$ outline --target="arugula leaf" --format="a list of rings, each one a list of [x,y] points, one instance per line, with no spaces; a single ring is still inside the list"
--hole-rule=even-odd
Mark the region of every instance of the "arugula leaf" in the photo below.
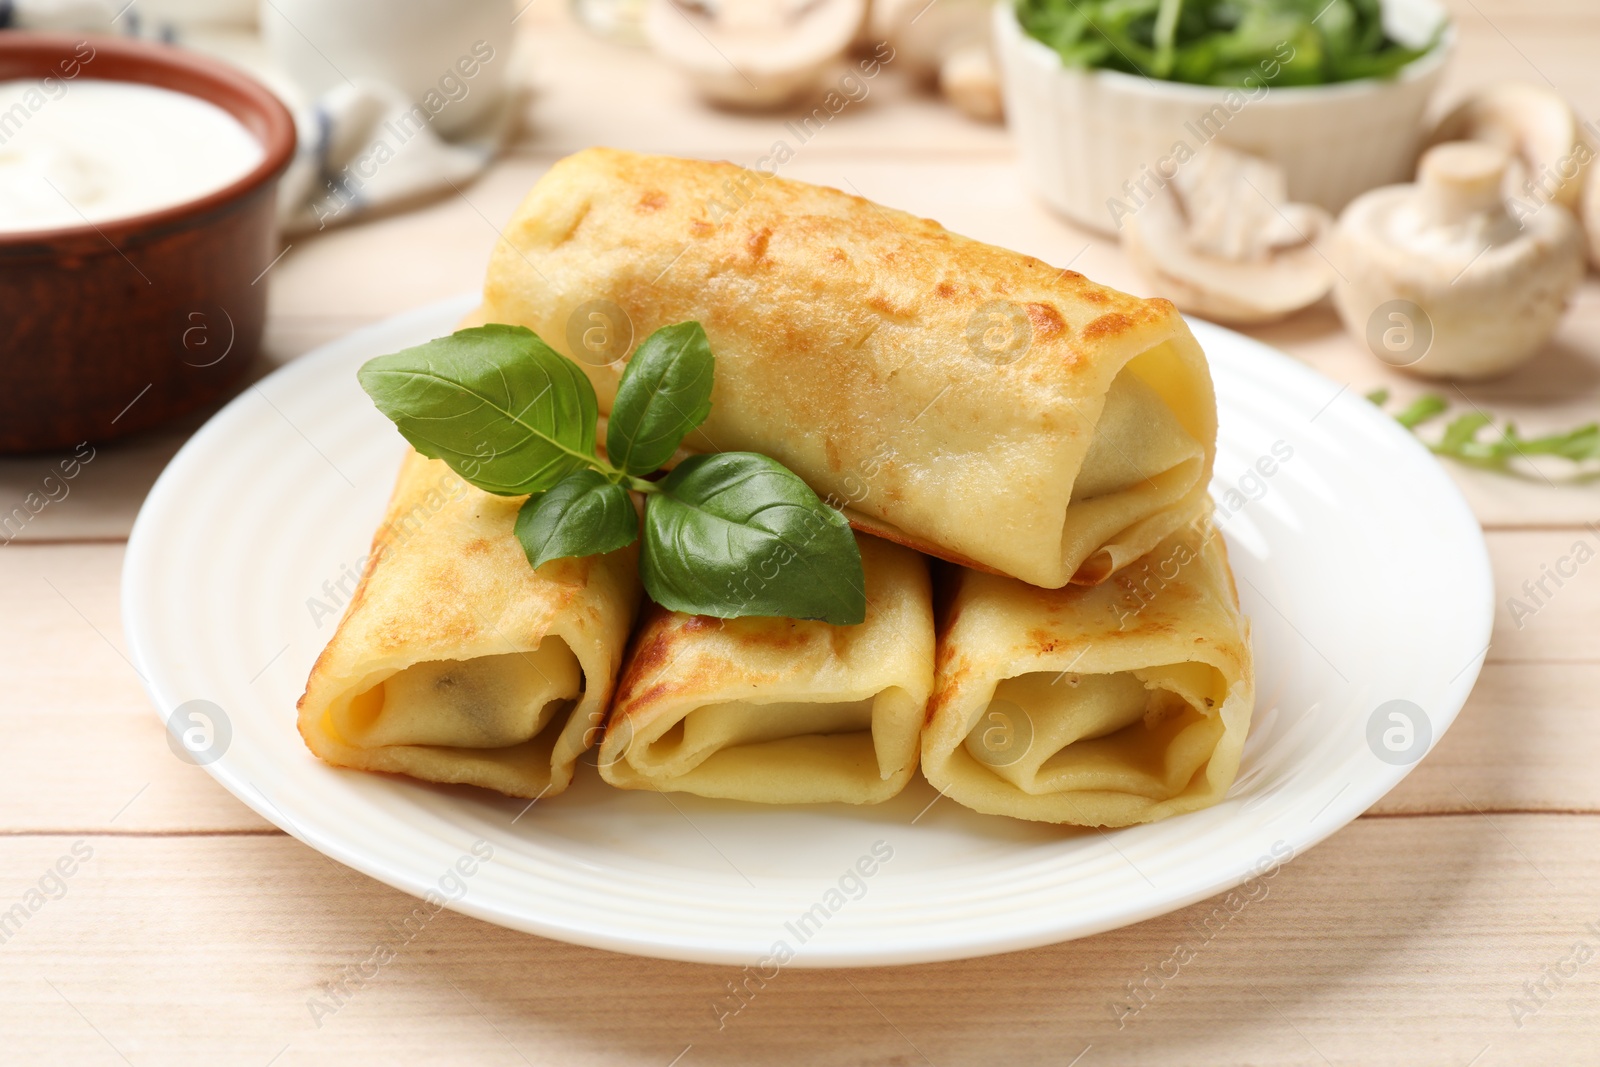
[[[358,372],[359,382],[380,410],[395,422],[403,436],[423,455],[441,459],[472,485],[501,496],[546,491],[572,472],[593,466],[598,409],[593,387],[581,370],[524,327],[489,325],[462,330],[406,350],[370,360]]]
[[[853,625],[865,620],[865,583],[858,546],[844,516],[824,504],[804,482],[773,459],[751,453],[720,453],[689,457],[660,484],[661,493],[648,498],[640,563],[642,581],[651,598],[669,609],[726,618],[757,615],[818,619],[837,625]]]
[[[1475,411],[1452,418],[1437,442],[1423,442],[1432,452],[1483,468],[1509,470],[1513,461],[1537,455],[1558,456],[1577,463],[1600,458],[1600,423],[1590,423],[1571,431],[1532,438],[1523,438],[1512,423],[1508,422],[1498,437],[1480,440],[1481,431],[1495,423],[1491,416],[1481,411]],[[1450,405],[1439,394],[1422,394],[1394,417],[1409,430],[1444,413]],[[1377,389],[1367,397],[1382,409],[1389,397],[1388,389]]]
[[[1491,424],[1490,418],[1482,412],[1471,412],[1452,419],[1446,428],[1442,437],[1433,448],[1442,454],[1468,455],[1477,458],[1489,458],[1489,456],[1470,446],[1477,445],[1477,435],[1482,428]],[[1480,453],[1474,456],[1475,451]]]
[[[1179,20],[1184,0],[1160,0],[1152,30],[1152,42],[1155,48],[1154,74],[1162,78],[1170,78],[1175,62],[1175,43]]]
[[[659,328],[640,344],[624,368],[608,425],[607,450],[610,461],[632,476],[654,472],[671,458],[686,434],[701,424],[710,412],[715,361],[702,326],[692,321]]]
[[[1524,454],[1543,454],[1560,456],[1576,462],[1600,458],[1600,424],[1591,423],[1564,434],[1555,434],[1533,439],[1520,438],[1513,424],[1508,423],[1505,433],[1505,440]]]
[[[552,489],[529,497],[518,512],[513,531],[535,569],[552,559],[608,553],[632,543],[638,536],[638,517],[627,489],[594,470],[581,470],[568,475]]]
[[[1411,429],[1443,413],[1449,407],[1442,397],[1437,394],[1423,394],[1394,417],[1402,426]]]
[[[1101,68],[1186,83],[1242,87],[1306,85],[1391,76],[1438,44],[1444,27],[1423,47],[1408,47],[1389,37],[1384,28],[1380,0],[1014,0],[1018,19],[1025,32],[1055,50],[1068,68]]]

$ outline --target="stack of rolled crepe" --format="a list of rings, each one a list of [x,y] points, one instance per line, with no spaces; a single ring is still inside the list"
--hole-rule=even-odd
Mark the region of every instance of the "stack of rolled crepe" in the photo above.
[[[684,444],[694,451],[752,450],[776,457],[849,516],[860,537],[868,593],[868,620],[855,628],[783,619],[712,620],[648,608],[630,646],[598,764],[612,785],[780,803],[885,800],[906,785],[920,757],[933,784],[976,809],[1056,822],[1121,826],[1211,803],[1232,783],[1252,700],[1248,645],[1220,538],[1198,536],[1214,451],[1216,406],[1203,353],[1169,302],[1139,299],[856,197],[731,166],[592,149],[560,161],[527,197],[494,251],[479,320],[525,325],[586,370],[607,413],[623,366],[582,349],[591,319],[638,339],[669,323],[700,321],[717,359],[711,415]],[[353,693],[312,748],[332,761],[436,777],[439,767],[373,753],[433,747],[339,725],[371,715],[373,683],[396,657],[358,655],[373,626],[343,642],[340,691]],[[1108,611],[1129,594],[1114,578],[1157,563],[1185,545],[1194,558],[1137,600],[1141,607],[1125,630]],[[1033,740],[1023,758],[984,758],[985,714],[1021,708]],[[926,565],[917,552],[947,560],[952,608],[935,634]],[[608,683],[598,650],[584,666],[583,712]],[[550,758],[563,767],[592,735],[569,727]],[[560,615],[545,611],[521,641],[531,652]],[[460,660],[418,636],[410,653],[420,660]],[[502,567],[520,562],[505,518]],[[451,729],[453,754],[484,751]],[[1052,670],[1078,682],[1055,687],[1038,682]],[[440,701],[434,715],[461,718],[463,710]],[[614,585],[610,557],[592,564]]]

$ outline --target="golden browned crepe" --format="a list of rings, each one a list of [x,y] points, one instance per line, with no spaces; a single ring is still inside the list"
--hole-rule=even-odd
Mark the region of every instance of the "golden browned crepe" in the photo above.
[[[1216,405],[1202,352],[1170,302],[1129,297],[1037,260],[954,235],[934,223],[839,192],[725,165],[592,148],[562,160],[531,191],[495,248],[485,287],[484,320],[525,325],[587,369],[607,412],[620,374],[617,345],[681,320],[702,322],[717,360],[712,412],[686,444],[701,451],[752,450],[775,457],[849,512],[857,527],[943,557],[1050,587],[1098,582],[1172,533],[1204,500],[1213,454]]]
[[[603,778],[614,785],[769,803],[877,803],[900,793],[916,768],[919,738],[933,681],[934,635],[926,560],[906,548],[858,535],[866,579],[867,615],[856,627],[780,618],[717,619],[649,608],[627,659],[598,759]]]
[[[963,570],[953,574],[954,592],[940,632],[936,689],[923,742],[923,771],[931,783],[955,801],[982,812],[1063,824],[1110,827],[1148,822],[1211,805],[1223,797],[1235,778],[1255,699],[1248,622],[1240,613],[1223,540],[1205,518],[1169,537],[1151,554],[1098,587],[1041,590],[1007,578]]]
[[[533,570],[512,529],[523,498],[494,496],[470,486],[441,462],[411,452],[405,461],[361,580],[342,621],[312,670],[299,705],[299,730],[310,750],[336,766],[401,773],[433,782],[467,783],[526,798],[558,793],[569,785],[577,757],[597,739],[639,599],[635,546],[599,557],[559,559]]]

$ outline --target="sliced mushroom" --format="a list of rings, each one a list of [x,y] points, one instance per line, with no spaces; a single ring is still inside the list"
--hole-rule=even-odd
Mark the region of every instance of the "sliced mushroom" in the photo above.
[[[817,87],[822,77],[849,46],[866,19],[866,0],[650,0],[645,19],[645,33],[654,51],[687,75],[699,92],[712,101],[733,107],[768,108],[781,106]]]
[[[1583,138],[1577,116],[1568,102],[1551,88],[1527,83],[1505,82],[1477,90],[1441,120],[1428,139],[1429,145],[1462,140],[1481,141],[1497,146],[1513,157],[1506,192],[1534,208],[1553,200],[1576,212],[1581,196],[1583,170],[1594,154]]]
[[[1422,157],[1418,184],[1390,186],[1368,192],[1350,204],[1341,217],[1334,246],[1342,277],[1335,290],[1335,303],[1347,329],[1387,362],[1427,377],[1482,378],[1500,374],[1527,360],[1548,341],[1582,276],[1584,250],[1581,230],[1568,210],[1554,201],[1514,219],[1502,192],[1511,160],[1505,150],[1479,142],[1452,142],[1433,147]],[[1399,330],[1397,344],[1376,343],[1392,321]]]
[[[939,82],[944,96],[964,114],[978,121],[999,122],[1004,114],[998,71],[991,47],[986,41],[963,46],[947,56],[940,67]]]
[[[1121,237],[1124,250],[1158,294],[1167,297],[1184,310],[1224,322],[1248,324],[1277,320],[1319,301],[1333,283],[1333,269],[1314,244],[1331,229],[1333,219],[1317,206],[1287,203],[1285,172],[1275,164],[1213,144],[1179,166],[1176,174],[1122,220]],[[1156,178],[1148,173],[1142,176],[1147,186]]]

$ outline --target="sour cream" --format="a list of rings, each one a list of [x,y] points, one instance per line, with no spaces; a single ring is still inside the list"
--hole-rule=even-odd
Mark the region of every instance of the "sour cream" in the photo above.
[[[23,232],[106,222],[181,204],[220,189],[252,170],[264,156],[263,147],[236,118],[212,103],[184,93],[132,82],[88,79],[65,81],[0,81],[0,232]]]

